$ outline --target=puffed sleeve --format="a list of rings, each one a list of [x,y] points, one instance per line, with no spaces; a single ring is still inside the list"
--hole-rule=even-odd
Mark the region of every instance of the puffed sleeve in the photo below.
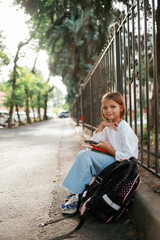
[[[121,141],[120,148],[116,150],[115,156],[116,160],[124,159],[128,159],[133,156],[134,157],[137,159],[138,157],[138,139],[133,130],[129,127],[125,130],[121,131],[120,136]]]

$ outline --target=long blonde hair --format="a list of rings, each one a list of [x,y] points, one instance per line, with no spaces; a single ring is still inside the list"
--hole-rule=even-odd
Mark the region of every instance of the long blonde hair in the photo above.
[[[123,110],[120,114],[120,118],[123,118],[125,115],[126,111],[126,107],[125,102],[123,96],[117,91],[113,91],[115,92],[109,92],[103,95],[101,103],[101,114],[103,119],[106,120],[106,119],[103,113],[102,104],[104,100],[106,100],[110,99],[114,101],[123,107]]]

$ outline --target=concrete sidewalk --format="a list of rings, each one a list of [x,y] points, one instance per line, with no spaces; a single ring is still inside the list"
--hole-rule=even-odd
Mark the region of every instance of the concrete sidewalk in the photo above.
[[[145,240],[159,240],[160,238],[160,196],[152,191],[143,181],[143,178],[140,186],[135,196],[134,200],[135,200],[129,213],[131,217],[135,222],[136,227],[143,233],[144,239]],[[82,139],[90,139],[90,135],[89,131],[83,131],[81,126],[76,126],[76,123],[72,120],[71,120],[73,125],[74,125],[77,132],[77,133],[81,135]]]
[[[68,233],[77,227],[79,220],[79,215],[69,218],[63,216],[60,209],[60,205],[64,202],[65,197],[68,192],[60,185],[66,175],[70,169],[75,160],[76,156],[79,151],[83,149],[83,146],[82,146],[84,138],[75,126],[75,124],[69,119],[56,119],[60,123],[59,125],[61,129],[62,134],[58,141],[58,149],[59,155],[55,156],[57,159],[57,167],[53,181],[53,189],[52,193],[53,195],[52,202],[51,206],[49,210],[49,218],[45,218],[43,224],[47,221],[57,221],[51,224],[39,229],[38,239],[43,240],[64,239],[60,237]],[[80,230],[70,237],[74,240],[138,240],[144,240],[144,239],[141,233],[136,227],[134,223],[131,219],[127,211],[117,222],[113,223],[106,224],[102,222],[88,213],[86,220],[84,224]],[[57,134],[59,133],[58,127],[56,130]]]

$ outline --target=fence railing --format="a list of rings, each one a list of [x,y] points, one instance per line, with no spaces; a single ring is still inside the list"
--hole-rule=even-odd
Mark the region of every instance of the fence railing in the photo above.
[[[82,123],[84,127],[88,128],[93,132],[102,120],[100,109],[102,95],[109,91],[117,90],[122,93],[125,99],[127,109],[125,118],[138,136],[139,140],[139,163],[160,178],[160,137],[159,133],[160,115],[159,105],[160,97],[158,94],[158,88],[160,88],[160,79],[158,82],[157,71],[157,43],[158,29],[155,15],[158,8],[158,1],[153,0],[149,1],[144,0],[140,1],[138,0],[134,1],[132,0],[123,13],[120,23],[116,23],[111,30],[111,35],[90,72],[85,80],[80,92],[73,103],[71,109],[71,116],[77,120],[77,124]]]

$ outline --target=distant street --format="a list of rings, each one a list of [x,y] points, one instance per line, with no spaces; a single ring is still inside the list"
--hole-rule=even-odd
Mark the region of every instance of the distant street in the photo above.
[[[82,137],[76,131],[70,119],[54,119],[51,120],[20,127],[13,129],[0,129],[0,240],[48,240],[56,236],[67,233],[77,225],[78,217],[65,220],[56,224],[49,225],[43,228],[38,227],[38,225],[51,219],[56,219],[62,216],[60,210],[59,205],[64,202],[64,198],[66,191],[59,185],[71,166],[79,150],[82,149]],[[140,240],[132,223],[128,218],[124,218],[117,223],[106,225],[89,216],[83,228],[73,238],[78,240],[94,239],[99,240],[103,239],[114,240]]]

